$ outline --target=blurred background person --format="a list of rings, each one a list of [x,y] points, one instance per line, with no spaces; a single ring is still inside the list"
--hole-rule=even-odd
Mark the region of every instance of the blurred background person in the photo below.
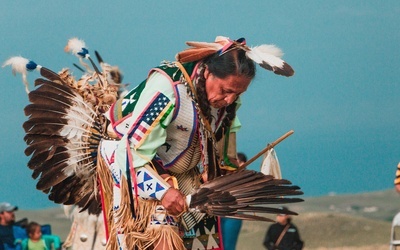
[[[235,250],[239,235],[242,225],[242,220],[229,218],[221,218],[222,237],[223,241],[223,245],[225,250]],[[247,161],[247,156],[243,153],[239,152],[238,154],[237,152],[237,157],[238,165],[241,166]]]
[[[14,212],[18,210],[18,207],[6,202],[2,202],[1,204],[0,202],[0,241],[2,245],[0,249],[15,249],[15,247],[14,243],[15,239],[13,231],[13,227],[15,223],[15,214]]]
[[[303,249],[304,244],[300,237],[299,232],[297,228],[291,221],[291,216],[285,213],[281,213],[283,214],[278,214],[276,218],[277,222],[271,225],[268,230],[265,237],[263,244],[267,250],[299,250]],[[289,209],[286,207],[282,207],[284,212],[285,211],[289,212]]]
[[[42,233],[42,229],[41,225],[36,222],[31,221],[28,225],[26,230],[27,232],[28,238],[22,239],[21,244],[22,250],[57,250],[61,249],[61,241],[59,236],[55,235],[43,235]]]
[[[395,189],[399,194],[400,192],[400,163],[398,163],[396,172],[395,177],[394,183],[395,187]]]

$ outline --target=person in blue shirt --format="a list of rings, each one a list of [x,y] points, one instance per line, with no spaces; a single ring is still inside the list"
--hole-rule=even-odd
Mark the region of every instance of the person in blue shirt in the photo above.
[[[14,241],[15,239],[13,231],[13,227],[15,223],[15,214],[14,212],[18,210],[18,207],[6,202],[2,202],[4,203],[0,203],[0,242],[2,243],[0,249],[4,249],[6,250],[11,249],[15,249]]]
[[[223,245],[225,250],[235,250],[239,235],[242,225],[242,220],[229,218],[221,218],[222,237],[223,241]],[[247,160],[247,156],[243,153],[239,152],[238,154],[237,152],[237,160],[239,164],[239,166],[243,165]]]

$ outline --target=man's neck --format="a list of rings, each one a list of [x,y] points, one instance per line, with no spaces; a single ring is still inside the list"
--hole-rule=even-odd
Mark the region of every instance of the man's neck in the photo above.
[[[7,223],[3,221],[0,221],[0,226],[9,226],[13,224],[11,223]]]

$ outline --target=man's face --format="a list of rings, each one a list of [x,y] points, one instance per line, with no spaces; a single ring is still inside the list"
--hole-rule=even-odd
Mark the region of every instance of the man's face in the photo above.
[[[246,91],[252,79],[242,76],[230,75],[223,79],[219,78],[215,76],[206,69],[204,74],[205,80],[206,78],[205,86],[208,100],[211,106],[215,108],[220,108],[225,107],[233,103],[237,99],[239,95]]]
[[[14,223],[15,221],[15,215],[14,211],[9,211],[11,212],[3,211],[5,212],[1,213],[2,220],[4,225],[10,225]]]
[[[289,215],[282,214],[278,214],[276,218],[277,222],[283,225],[285,225],[287,223],[289,216]]]

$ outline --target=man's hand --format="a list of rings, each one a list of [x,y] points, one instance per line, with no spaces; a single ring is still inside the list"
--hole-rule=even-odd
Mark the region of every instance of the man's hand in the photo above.
[[[166,192],[164,196],[161,201],[161,203],[167,211],[170,214],[175,216],[179,215],[186,210],[187,206],[185,197],[180,191],[176,189],[171,187]]]

